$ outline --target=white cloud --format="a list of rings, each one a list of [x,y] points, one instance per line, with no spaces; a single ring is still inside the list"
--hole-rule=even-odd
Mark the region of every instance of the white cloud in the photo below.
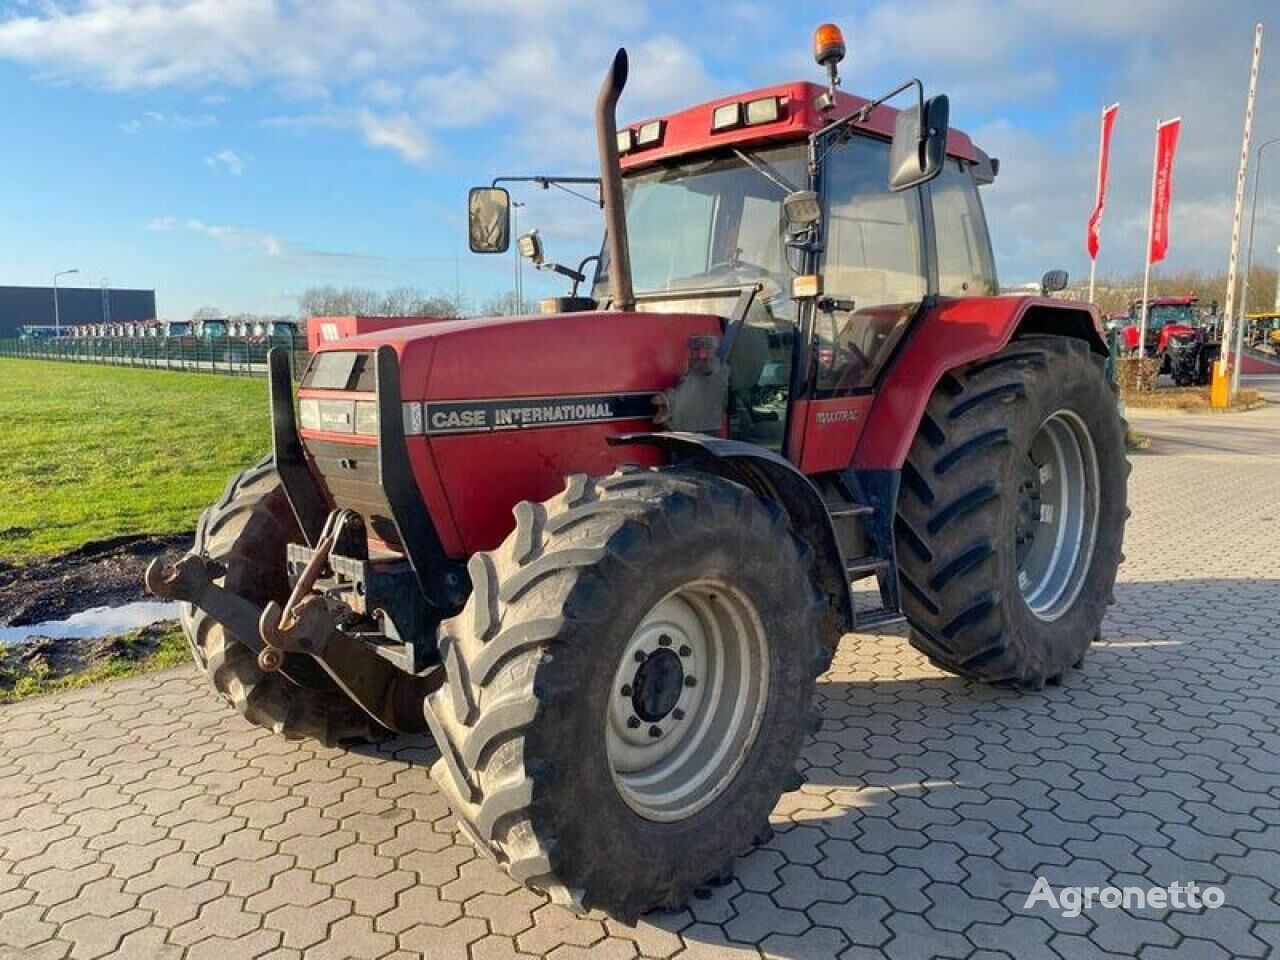
[[[356,118],[356,124],[367,144],[376,148],[389,149],[397,153],[408,162],[416,164],[425,163],[431,153],[431,142],[414,118],[403,112],[387,115],[378,115],[367,109],[361,111]]]
[[[46,15],[12,14],[0,21],[0,57],[32,65],[53,78],[84,80],[116,90],[152,89],[169,86],[204,87],[215,85],[246,86],[259,81],[324,85],[340,64],[343,75],[366,74],[374,67],[393,69],[419,64],[453,46],[454,37],[426,6],[409,0],[138,0],[90,0],[69,11],[54,8]]]
[[[191,114],[171,113],[149,110],[137,117],[120,124],[120,130],[130,134],[136,134],[145,129],[158,129],[180,131],[186,131],[209,128],[218,124],[218,116],[211,114]]]
[[[356,252],[327,250],[283,239],[275,233],[247,227],[212,224],[196,218],[179,218],[171,215],[153,218],[146,224],[147,230],[185,232],[212,240],[230,248],[237,248],[269,259],[295,264],[341,261],[370,262],[381,260],[378,256]]]
[[[229,148],[225,148],[214,154],[205,157],[204,161],[206,165],[215,170],[227,173],[233,176],[240,176],[251,161],[249,156],[240,154]]]

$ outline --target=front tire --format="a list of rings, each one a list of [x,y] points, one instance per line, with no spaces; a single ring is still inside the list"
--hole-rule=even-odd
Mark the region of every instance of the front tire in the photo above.
[[[1080,340],[1055,336],[1032,336],[1015,340],[996,355],[947,374],[932,395],[904,467],[897,527],[904,609],[911,626],[911,642],[940,667],[969,679],[1039,688],[1079,662],[1098,633],[1115,584],[1127,514],[1124,428],[1099,358]]]
[[[516,528],[498,550],[473,556],[469,568],[475,591],[461,615],[443,624],[439,637],[448,681],[428,697],[428,720],[443,755],[431,771],[450,800],[461,827],[480,849],[497,858],[514,878],[579,911],[597,907],[628,921],[650,908],[681,906],[697,887],[731,870],[733,858],[767,830],[769,814],[782,792],[800,785],[795,766],[805,736],[817,726],[810,706],[816,679],[831,659],[818,640],[824,601],[811,578],[810,549],[790,532],[781,509],[726,479],[674,470],[635,470],[597,481],[574,475],[563,494],[544,504],[521,503],[515,508]]]

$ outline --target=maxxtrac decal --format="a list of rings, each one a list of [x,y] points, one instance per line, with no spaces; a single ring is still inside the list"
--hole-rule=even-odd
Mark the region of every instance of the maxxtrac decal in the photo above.
[[[432,435],[526,429],[632,419],[652,419],[654,412],[652,399],[657,391],[632,394],[573,396],[439,402],[424,402],[426,434]]]

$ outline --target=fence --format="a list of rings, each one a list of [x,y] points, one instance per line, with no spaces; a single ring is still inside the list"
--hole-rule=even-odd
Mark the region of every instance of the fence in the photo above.
[[[296,335],[250,340],[226,337],[13,339],[0,340],[0,356],[55,360],[243,376],[267,376],[267,352],[276,346],[288,349],[295,379],[305,365],[308,356],[305,336]]]

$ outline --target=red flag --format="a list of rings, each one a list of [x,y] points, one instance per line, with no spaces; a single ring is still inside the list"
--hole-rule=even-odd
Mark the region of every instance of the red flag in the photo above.
[[[1099,250],[1099,230],[1104,207],[1108,176],[1110,143],[1119,103],[1106,107],[1102,114],[1095,206],[1088,222],[1087,241],[1087,249],[1091,260],[1096,260]]]
[[[1168,249],[1168,232],[1171,201],[1174,157],[1180,128],[1181,117],[1160,123],[1157,128],[1156,147],[1153,179],[1148,262],[1153,264],[1164,260]]]

